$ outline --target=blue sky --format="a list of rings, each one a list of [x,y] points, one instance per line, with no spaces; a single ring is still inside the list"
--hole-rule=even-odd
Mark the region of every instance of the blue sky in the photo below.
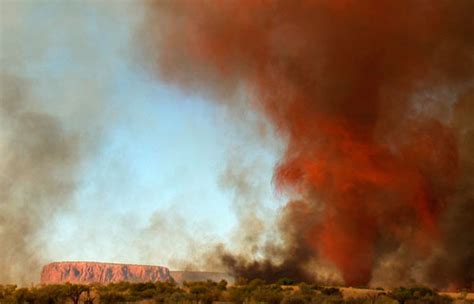
[[[195,92],[184,92],[161,81],[145,67],[136,61],[135,31],[143,12],[131,2],[90,1],[86,2],[35,1],[5,2],[11,13],[2,27],[3,65],[7,71],[27,80],[31,89],[32,109],[48,113],[61,120],[65,129],[82,138],[84,159],[78,173],[78,185],[67,208],[57,214],[52,214],[51,221],[40,233],[44,241],[39,247],[46,260],[91,260],[142,263],[172,264],[174,259],[185,258],[191,246],[199,246],[207,240],[230,242],[237,229],[238,217],[236,204],[245,199],[230,186],[221,184],[225,170],[245,171],[245,178],[252,189],[251,198],[264,206],[264,217],[270,218],[284,199],[274,194],[272,186],[272,170],[282,149],[282,142],[271,135],[263,137],[254,131],[262,124],[263,119],[254,113],[245,113],[240,119],[225,104]],[[156,220],[168,217],[167,225],[176,225],[174,229],[159,229]],[[203,241],[186,245],[192,235],[202,235]],[[81,243],[80,249],[70,244]]]

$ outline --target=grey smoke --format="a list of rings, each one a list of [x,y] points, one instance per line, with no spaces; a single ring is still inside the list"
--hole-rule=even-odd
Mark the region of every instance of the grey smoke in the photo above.
[[[100,14],[106,22],[113,20],[123,20],[123,13],[127,10],[125,5],[105,5],[101,3],[86,6],[78,2],[67,2],[3,1],[0,5],[0,212],[0,283],[18,283],[23,285],[38,281],[42,264],[50,261],[50,249],[61,252],[78,250],[71,242],[71,248],[49,248],[49,231],[60,215],[74,210],[76,190],[81,182],[83,166],[95,153],[100,145],[104,131],[110,126],[116,115],[109,101],[114,63],[109,55],[119,47],[113,44],[114,40],[104,43],[109,49],[100,48],[94,40],[94,35],[98,35],[90,21],[94,13]]]
[[[37,276],[27,272],[37,270],[41,265],[41,257],[37,255],[41,248],[42,244],[37,242],[37,236],[41,227],[50,223],[57,212],[67,206],[71,193],[74,189],[76,181],[75,175],[80,155],[78,146],[80,142],[77,135],[66,132],[59,121],[52,116],[44,113],[31,111],[29,106],[28,85],[17,78],[10,76],[2,75],[0,81],[0,114],[1,126],[0,141],[1,165],[0,186],[0,253],[1,257],[0,262],[0,282],[13,282],[18,281],[24,283],[34,281]]]

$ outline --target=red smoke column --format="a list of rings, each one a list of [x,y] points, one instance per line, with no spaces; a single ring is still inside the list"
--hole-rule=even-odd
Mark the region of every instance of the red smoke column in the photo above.
[[[288,148],[275,173],[276,187],[299,192],[312,207],[321,206],[320,217],[317,221],[301,218],[296,220],[316,224],[304,231],[315,256],[327,259],[339,268],[347,285],[367,284],[383,240],[405,243],[423,258],[430,254],[433,243],[439,236],[438,217],[446,208],[446,198],[453,190],[456,183],[458,165],[456,140],[446,122],[449,108],[449,100],[439,100],[437,93],[440,89],[461,86],[472,78],[472,57],[464,51],[463,45],[469,40],[467,27],[472,25],[472,1],[406,1],[354,0],[276,1],[239,0],[235,1],[187,1],[159,2],[156,8],[160,35],[159,68],[163,77],[187,87],[204,84],[220,94],[234,94],[243,87],[254,92],[253,105],[268,117],[280,134],[288,138]]]

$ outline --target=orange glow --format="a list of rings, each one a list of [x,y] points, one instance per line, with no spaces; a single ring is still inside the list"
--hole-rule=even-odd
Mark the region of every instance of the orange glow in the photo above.
[[[462,70],[462,62],[457,62],[456,49],[436,47],[455,40],[446,26],[457,17],[446,13],[450,5],[442,1],[326,1],[264,1],[240,0],[236,1],[180,1],[171,8],[182,16],[168,31],[160,55],[160,67],[164,78],[185,85],[189,82],[202,81],[219,91],[223,90],[230,94],[241,84],[255,94],[255,105],[273,124],[278,132],[288,138],[287,150],[275,171],[276,188],[281,191],[290,190],[299,192],[309,206],[322,206],[318,221],[304,217],[315,216],[313,212],[297,212],[300,216],[295,221],[311,223],[312,227],[306,227],[301,232],[316,257],[322,257],[334,263],[342,273],[347,284],[360,285],[367,284],[377,258],[376,247],[381,239],[388,238],[407,243],[422,259],[431,252],[433,243],[439,238],[438,223],[439,216],[446,206],[446,198],[454,189],[458,174],[458,151],[453,132],[447,124],[429,113],[415,111],[414,107],[425,103],[413,97],[423,88],[436,88],[441,81],[446,85],[460,81],[470,73]],[[441,58],[452,59],[451,64],[460,67],[457,71],[445,65]],[[297,208],[297,204],[289,204],[286,209]]]

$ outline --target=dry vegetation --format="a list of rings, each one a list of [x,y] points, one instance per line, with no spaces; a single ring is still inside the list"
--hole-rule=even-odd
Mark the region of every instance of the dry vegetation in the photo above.
[[[400,288],[392,290],[356,288],[348,288],[326,287],[304,283],[294,284],[289,280],[281,280],[275,284],[268,284],[261,280],[257,279],[245,284],[228,286],[226,281],[215,282],[211,281],[199,282],[186,282],[181,286],[173,282],[139,283],[122,282],[105,285],[94,284],[90,285],[65,284],[61,285],[46,285],[27,288],[19,288],[14,285],[0,285],[0,303],[5,304],[15,303],[42,304],[58,304],[62,303],[87,304],[138,303],[142,304],[163,303],[202,304],[220,303],[251,304],[263,303],[270,304],[398,304],[450,304],[473,303],[474,294],[464,293],[440,293],[424,287],[408,288]]]

